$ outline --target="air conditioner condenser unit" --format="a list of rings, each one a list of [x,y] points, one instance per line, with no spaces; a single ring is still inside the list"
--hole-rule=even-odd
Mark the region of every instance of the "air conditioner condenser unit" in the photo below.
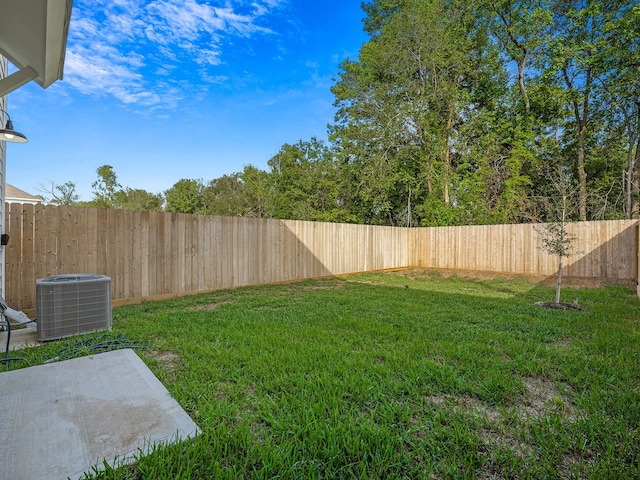
[[[36,280],[36,306],[37,340],[46,341],[99,330],[111,329],[112,319],[110,277],[92,274],[66,274]]]

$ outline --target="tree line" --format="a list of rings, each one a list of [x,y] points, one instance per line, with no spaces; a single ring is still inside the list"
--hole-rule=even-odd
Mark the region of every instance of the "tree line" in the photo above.
[[[200,179],[181,179],[162,195],[120,187],[110,166],[103,166],[94,188],[93,206],[161,210],[175,212],[413,226],[533,222],[554,220],[558,198],[575,207],[566,213],[570,220],[638,218],[640,194],[640,5],[634,1],[555,0],[551,1],[467,0],[374,0],[364,4],[363,28],[368,37],[356,58],[343,61],[332,87],[337,112],[326,142],[313,138],[283,145],[264,170],[253,167],[206,182]],[[52,193],[64,186],[52,185]]]

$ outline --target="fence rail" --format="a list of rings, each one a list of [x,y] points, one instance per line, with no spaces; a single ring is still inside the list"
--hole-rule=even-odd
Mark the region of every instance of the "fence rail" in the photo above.
[[[555,272],[555,259],[539,249],[539,237],[533,225],[514,225],[420,228],[411,229],[391,227],[264,219],[254,219],[153,212],[138,212],[88,208],[18,204],[6,204],[5,232],[11,237],[5,251],[6,300],[12,307],[27,311],[35,308],[35,280],[59,274],[92,273],[110,276],[113,300],[141,299],[248,285],[256,285],[331,275],[409,267],[419,267],[549,275]],[[619,280],[637,280],[638,262],[638,221],[574,223],[569,228],[577,237],[576,250],[583,252],[569,259],[566,271],[568,275]]]

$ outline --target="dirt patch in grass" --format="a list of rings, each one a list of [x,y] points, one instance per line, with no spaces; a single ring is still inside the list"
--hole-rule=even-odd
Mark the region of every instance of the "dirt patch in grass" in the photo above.
[[[551,344],[552,345],[561,348],[567,348],[571,347],[573,343],[573,339],[570,337],[567,337],[559,339]]]
[[[572,421],[576,419],[576,408],[571,402],[558,388],[555,383],[547,379],[540,377],[524,377],[523,381],[527,394],[523,403],[518,408],[528,415],[535,418],[539,418],[550,412],[561,414],[565,418]],[[571,391],[571,387],[563,383],[563,388],[567,391]]]
[[[216,302],[218,303],[214,303],[199,305],[197,305],[185,308],[186,311],[213,311],[225,304],[230,303],[228,302]]]
[[[486,458],[486,463],[477,478],[503,478],[500,474],[502,460],[494,456],[499,451],[508,452],[525,464],[536,457],[536,447],[528,439],[525,426],[529,420],[541,418],[550,414],[558,414],[570,421],[576,420],[576,409],[564,393],[572,391],[567,384],[558,384],[543,377],[523,377],[524,394],[515,398],[511,407],[503,408],[489,406],[480,399],[466,395],[437,394],[427,397],[427,402],[439,409],[452,409],[471,418],[485,419],[486,424],[477,424],[472,419],[469,424],[476,424],[477,434],[480,441],[478,447],[478,456]],[[577,452],[565,452],[558,465],[559,471],[563,473],[563,478],[583,478],[581,472],[585,472],[585,465],[593,466],[595,457],[592,451],[582,455]],[[419,419],[413,421],[418,424]]]
[[[560,388],[551,380],[540,377],[524,377],[522,381],[525,389],[525,394],[516,400],[511,408],[497,408],[486,404],[480,399],[464,395],[460,396],[445,394],[437,394],[427,397],[427,402],[437,408],[451,408],[455,411],[474,417],[485,418],[489,426],[479,429],[478,435],[484,445],[479,446],[481,455],[491,446],[510,451],[521,460],[525,461],[533,456],[535,449],[521,437],[520,427],[518,425],[531,419],[538,419],[550,414],[557,414],[570,421],[576,420],[578,410],[561,390],[566,392],[571,391],[570,385],[562,384]],[[581,456],[566,454],[562,461],[562,469],[567,472],[580,461]]]
[[[582,475],[578,473],[576,477],[575,470],[577,469],[580,473],[580,470],[591,470],[595,464],[598,456],[592,450],[588,450],[583,456],[575,452],[566,453],[562,455],[559,468],[560,478],[573,478],[584,479],[589,478],[586,473]]]
[[[145,355],[153,359],[162,365],[165,370],[170,374],[174,374],[180,364],[180,356],[173,352],[169,351],[147,350]]]
[[[427,399],[428,403],[438,407],[443,407],[447,405],[449,403],[451,403],[451,399],[456,397],[454,397],[445,394],[441,395],[433,395],[428,397]]]
[[[533,305],[548,309],[563,310],[568,310],[581,311],[583,310],[579,305],[573,304],[550,302],[537,302]]]
[[[491,450],[490,446],[512,451],[519,459],[524,460],[533,454],[533,447],[518,437],[513,427],[503,414],[501,409],[488,406],[480,400],[469,396],[439,395],[428,396],[428,402],[439,408],[452,408],[456,411],[461,412],[469,416],[485,418],[490,426],[477,430],[481,443],[478,448],[479,456],[485,456]],[[493,478],[489,472],[487,478]]]
[[[343,283],[336,283],[338,284],[324,285],[321,284],[317,285],[306,285],[302,287],[303,292],[304,291],[308,291],[329,290],[339,290],[343,289],[345,284]]]
[[[540,418],[550,413],[557,413],[570,420],[575,420],[577,415],[576,408],[566,396],[559,389],[553,381],[540,377],[526,377],[522,379],[525,390],[525,395],[513,404],[513,408],[520,418],[525,421],[527,417]],[[479,399],[465,395],[459,396],[443,394],[427,396],[428,403],[441,408],[451,407],[457,410],[463,410],[470,413],[484,415],[491,424],[501,423],[504,418],[501,409],[489,406]],[[571,391],[571,386],[563,384],[564,391]]]
[[[470,412],[478,413],[486,417],[488,421],[492,424],[498,423],[502,418],[502,414],[498,409],[489,407],[480,400],[472,397],[464,396],[460,398],[459,406]]]
[[[280,288],[278,292],[274,294],[277,296],[286,296],[295,293],[305,292],[320,291],[340,290],[344,288],[346,283],[344,282],[334,283],[334,280],[325,280],[321,279],[317,281],[317,284],[309,285],[298,285],[294,283],[290,284],[287,288]]]
[[[524,460],[533,455],[533,447],[515,436],[510,434],[488,429],[483,429],[480,433],[480,438],[488,445],[498,446],[499,448],[512,451],[519,459]]]

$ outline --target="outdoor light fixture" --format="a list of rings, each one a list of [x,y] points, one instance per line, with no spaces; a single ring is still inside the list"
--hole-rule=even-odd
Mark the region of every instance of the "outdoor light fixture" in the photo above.
[[[0,129],[0,141],[19,143],[25,143],[29,141],[26,136],[18,132],[13,129],[13,124],[8,113],[4,110],[0,109],[0,112],[4,112],[6,115],[7,121],[4,129]]]

